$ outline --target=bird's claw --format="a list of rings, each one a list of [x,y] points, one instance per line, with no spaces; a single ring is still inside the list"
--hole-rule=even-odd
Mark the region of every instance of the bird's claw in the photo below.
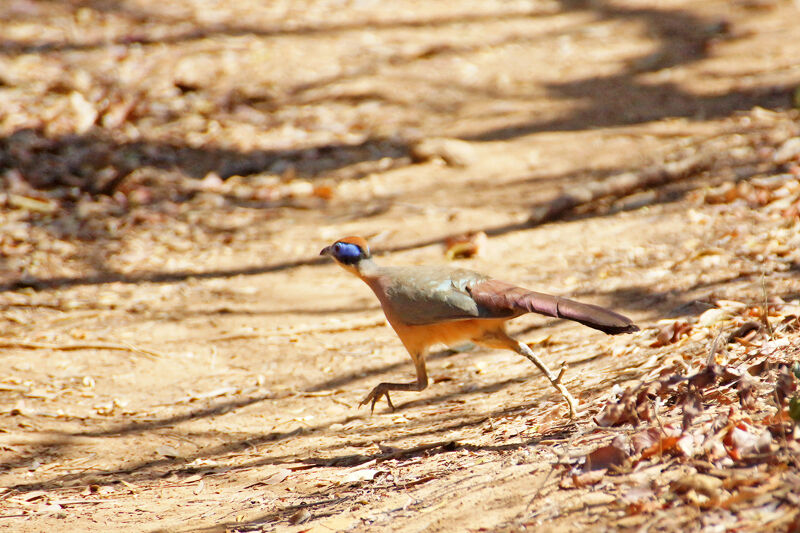
[[[552,385],[558,390],[568,405],[570,419],[574,419],[576,415],[577,409],[576,410],[577,403],[575,399],[561,382],[567,367],[565,361],[561,366],[555,378],[552,377],[552,373],[548,375]]]
[[[551,378],[551,383],[554,385],[559,385],[561,382],[563,376],[567,368],[566,363],[562,363],[562,364],[556,377],[553,381]]]
[[[370,403],[370,410],[371,414],[374,413],[375,404],[385,395],[388,405],[393,412],[395,408],[391,401],[388,388],[385,387],[380,384],[372,389],[367,395],[359,404],[359,408]]]

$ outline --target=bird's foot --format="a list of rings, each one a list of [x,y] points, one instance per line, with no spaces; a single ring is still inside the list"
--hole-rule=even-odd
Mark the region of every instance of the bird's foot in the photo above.
[[[391,410],[394,412],[395,408],[391,401],[389,394],[389,388],[386,383],[381,383],[370,391],[364,399],[360,402],[359,407],[366,405],[371,403],[371,413],[373,413],[375,405],[384,395]]]
[[[576,400],[563,385],[559,384],[555,386],[559,391],[567,403],[569,411],[569,415],[570,419],[574,419],[576,415],[577,407],[577,402]]]
[[[547,376],[551,383],[560,393],[567,403],[568,406],[570,419],[574,419],[576,414],[577,406],[577,402],[571,394],[561,382],[567,367],[566,368],[566,363],[563,363],[558,373],[554,379],[551,374]]]
[[[548,376],[550,380],[553,385],[559,385],[566,370],[566,363],[562,363],[562,365],[560,369],[559,370],[558,374],[554,379],[550,376]]]

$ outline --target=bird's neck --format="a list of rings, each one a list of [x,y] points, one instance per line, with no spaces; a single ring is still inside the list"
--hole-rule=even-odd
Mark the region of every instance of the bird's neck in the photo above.
[[[366,259],[362,259],[354,265],[354,270],[356,275],[366,281],[367,280],[373,278],[379,274],[380,268],[370,257]]]
[[[379,275],[380,267],[371,260],[373,259],[362,259],[354,264],[347,264],[339,262],[337,263],[346,270],[369,284],[370,280],[374,279]]]

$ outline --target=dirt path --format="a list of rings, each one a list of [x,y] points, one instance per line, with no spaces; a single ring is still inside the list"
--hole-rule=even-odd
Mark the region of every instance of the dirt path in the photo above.
[[[780,365],[797,359],[798,334],[791,318],[800,296],[800,154],[797,103],[800,80],[798,6],[791,2],[393,2],[237,2],[220,6],[191,2],[45,2],[13,0],[0,6],[0,163],[4,178],[0,216],[0,347],[5,367],[0,396],[0,527],[16,531],[565,531],[637,528],[672,531],[711,528],[797,527],[797,463],[786,458],[798,436],[775,436],[769,462],[762,447],[739,461],[676,451],[654,457],[630,451],[634,464],[575,488],[581,460],[619,435],[632,435],[631,426],[597,429],[594,421],[628,384],[703,371],[716,335],[738,329],[760,305],[776,330],[723,349],[729,368],[763,355],[774,366],[758,376],[761,402],[748,415],[756,425],[776,415],[769,391],[778,389]],[[567,384],[582,403],[576,423],[536,369],[514,354],[481,349],[437,352],[429,360],[432,387],[394,397],[397,411],[357,409],[358,402],[377,381],[408,380],[414,370],[368,288],[316,254],[337,237],[359,233],[369,239],[380,262],[398,264],[445,263],[443,238],[464,231],[484,231],[490,237],[478,256],[458,263],[528,287],[606,305],[635,318],[644,331],[618,338],[542,317],[521,317],[510,328],[553,364],[568,362]],[[757,472],[750,497],[731,484],[693,500],[674,482],[715,468]],[[729,416],[731,388],[706,395],[696,427]],[[681,411],[670,397],[658,423],[680,425]],[[691,331],[662,342],[663,328],[685,322]],[[630,495],[645,487],[654,495],[641,501]],[[735,309],[712,320],[706,310]]]

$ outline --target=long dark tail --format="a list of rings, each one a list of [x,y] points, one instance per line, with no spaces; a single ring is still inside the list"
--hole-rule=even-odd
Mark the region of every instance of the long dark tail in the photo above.
[[[595,305],[587,304],[548,294],[535,292],[503,282],[495,280],[488,280],[474,285],[469,289],[471,295],[488,317],[495,316],[500,317],[528,312],[533,312],[548,316],[572,320],[609,334],[631,333],[640,330],[629,318],[608,309]]]

